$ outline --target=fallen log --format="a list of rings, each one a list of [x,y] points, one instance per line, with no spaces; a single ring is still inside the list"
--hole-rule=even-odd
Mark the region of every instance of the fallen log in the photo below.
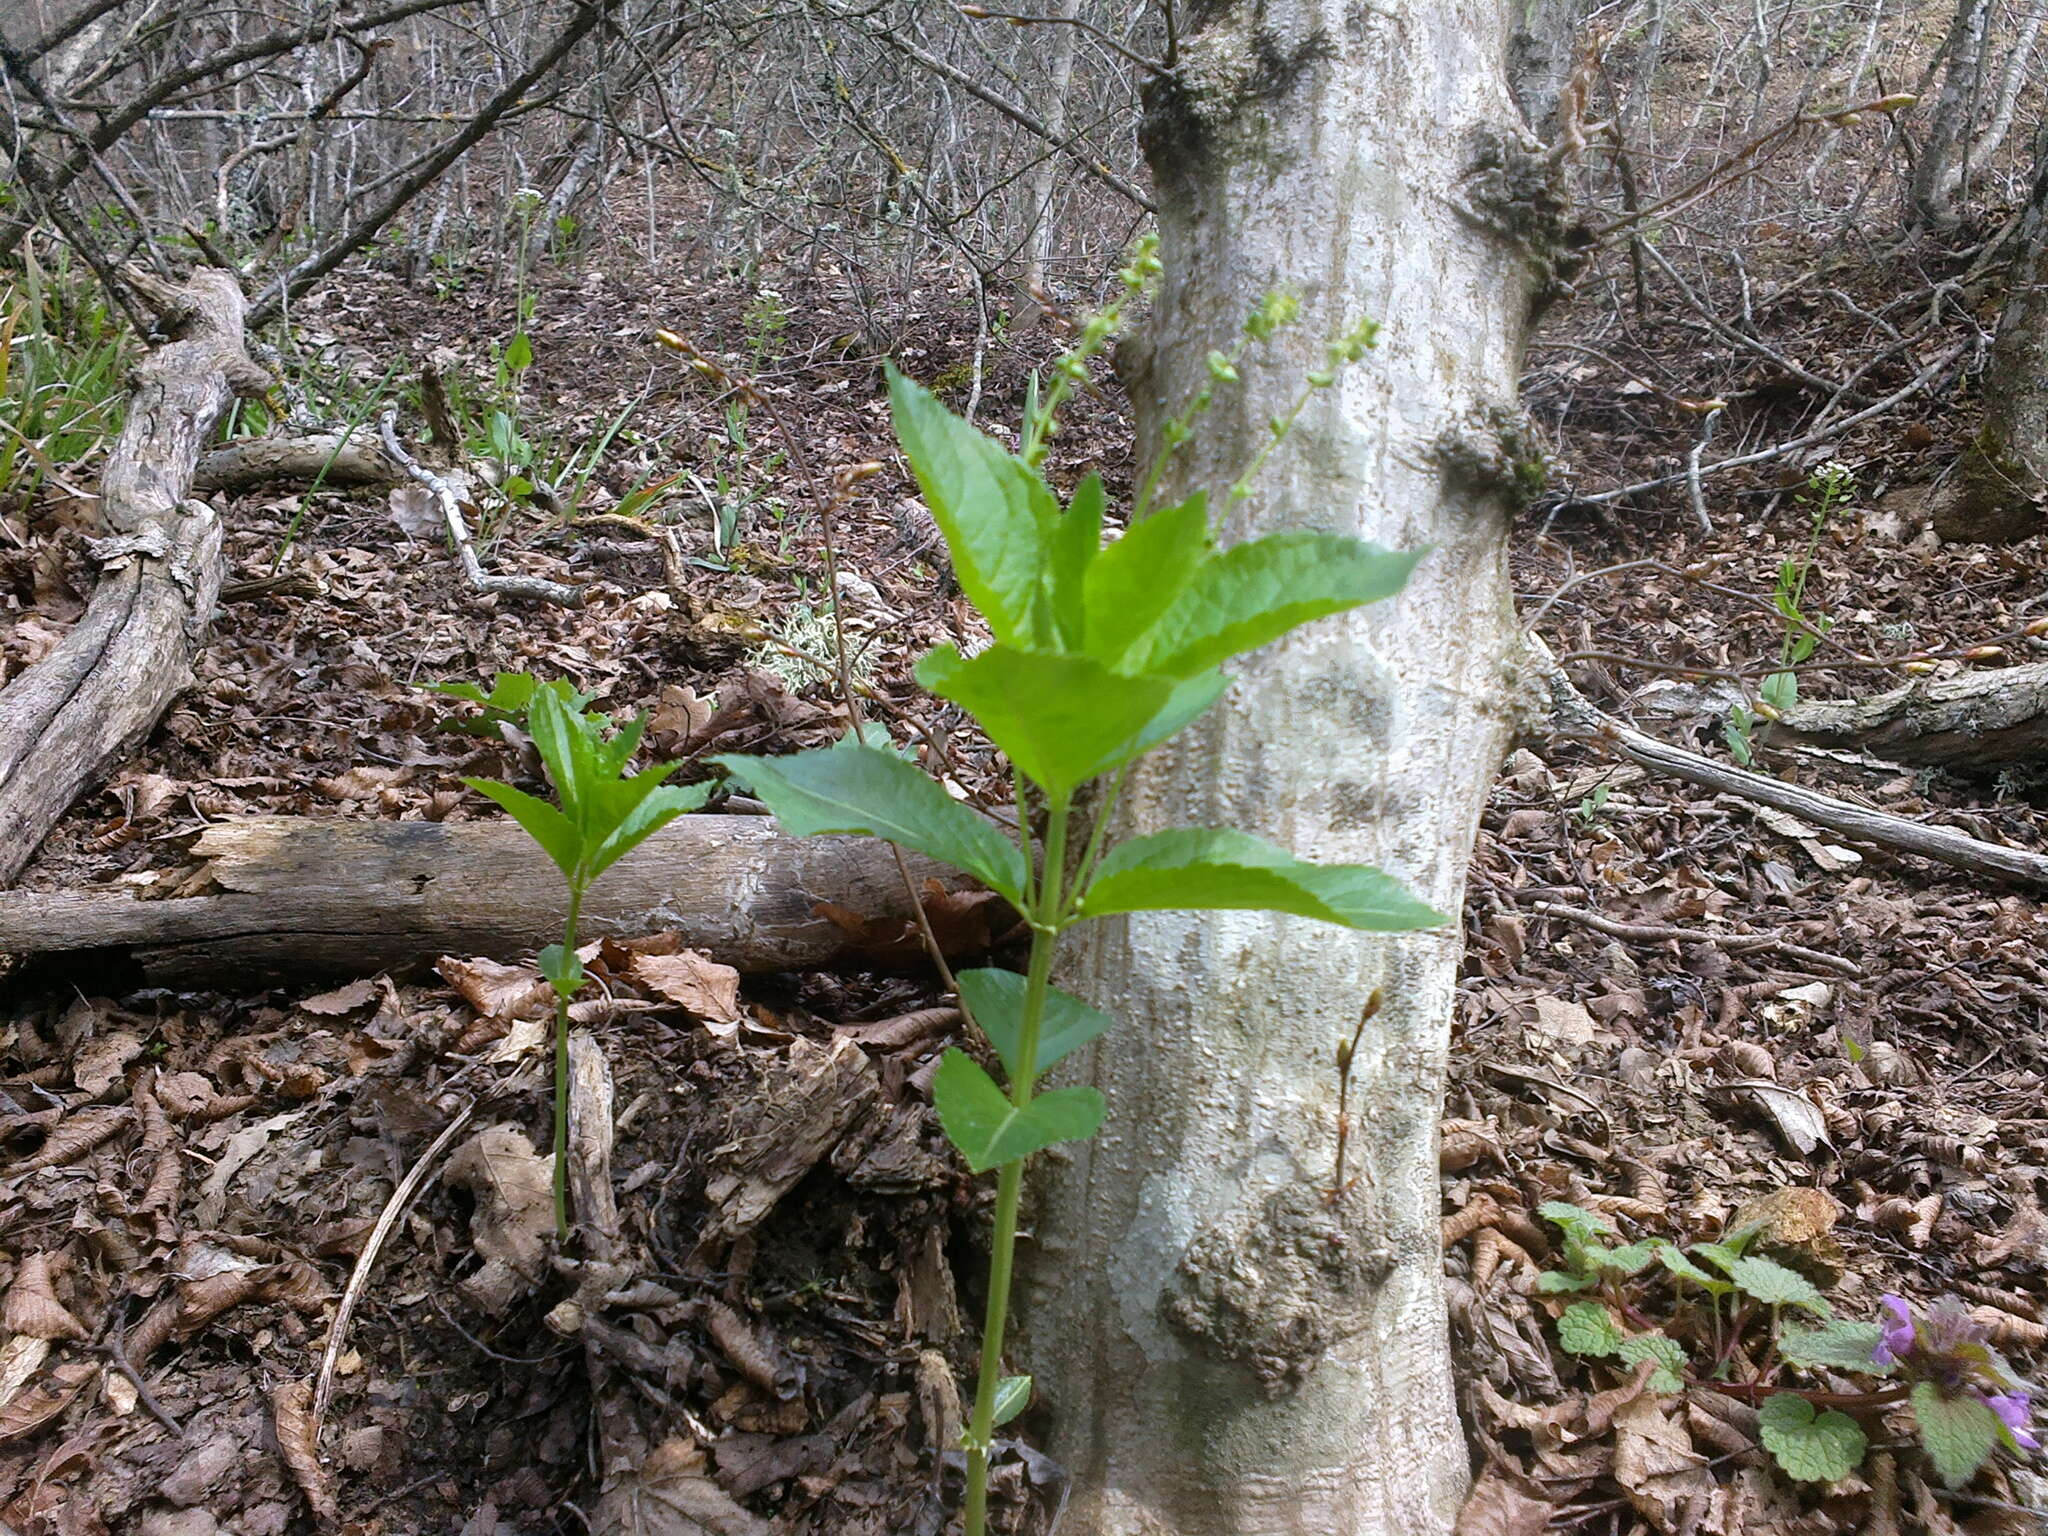
[[[174,697],[190,682],[192,662],[208,633],[223,572],[222,536],[217,513],[188,497],[197,458],[236,393],[258,394],[270,381],[243,351],[244,298],[231,275],[206,268],[178,288],[137,272],[129,281],[159,309],[172,340],[147,354],[135,369],[124,422],[101,479],[101,509],[111,534],[90,547],[105,569],[84,614],[52,652],[0,691],[0,886],[12,882],[72,802],[143,741]]]
[[[216,822],[194,844],[218,893],[160,900],[85,893],[0,892],[0,954],[31,961],[63,957],[93,968],[127,957],[154,983],[210,987],[317,975],[341,977],[420,971],[444,954],[514,960],[558,939],[566,900],[562,878],[517,826],[507,821],[447,824],[251,816]],[[669,930],[725,963],[750,971],[810,968],[860,953],[855,933],[819,910],[824,905],[885,925],[911,915],[904,882],[889,845],[858,837],[794,838],[765,818],[732,814],[681,817],[606,872],[586,900],[579,929],[586,939]],[[964,876],[912,856],[912,878],[962,888]]]
[[[2048,891],[2048,854],[1995,844],[1950,828],[1913,821],[1728,765],[1662,742],[1603,712],[1577,692],[1540,638],[1528,635],[1533,672],[1546,690],[1550,728],[1555,734],[1591,741],[1642,767],[1786,813],[1848,839],[1923,857],[2000,881]]]
[[[193,480],[194,489],[202,491],[240,491],[272,483],[327,487],[394,486],[404,482],[407,473],[384,453],[373,429],[365,424],[350,432],[330,431],[241,439],[208,451],[199,458]]]
[[[1946,678],[1918,680],[1902,688],[1860,699],[1804,702],[1788,710],[1762,734],[1767,745],[1799,744],[1854,748],[1898,763],[1954,769],[1991,769],[2048,757],[2048,661],[1998,670],[1969,672]]]

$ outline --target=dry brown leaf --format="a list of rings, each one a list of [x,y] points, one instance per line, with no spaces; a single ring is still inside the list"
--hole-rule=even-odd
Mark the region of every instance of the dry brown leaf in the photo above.
[[[536,1017],[552,1012],[553,991],[532,966],[511,966],[483,957],[465,960],[445,955],[436,962],[437,971],[453,986],[479,1015],[490,1018]]]
[[[1491,1463],[1483,1471],[1459,1513],[1453,1536],[1541,1536],[1557,1506],[1527,1491],[1523,1480],[1512,1476]]]
[[[484,1262],[478,1271],[462,1281],[459,1288],[482,1309],[496,1314],[540,1280],[544,1272],[548,1236],[553,1230],[552,1159],[538,1155],[523,1131],[508,1124],[482,1129],[453,1153],[444,1172],[445,1184],[472,1192],[477,1203],[471,1218],[472,1242]]]
[[[127,1064],[143,1053],[145,1043],[137,1033],[125,1030],[117,1030],[97,1037],[79,1047],[73,1059],[73,1081],[85,1094],[97,1096],[107,1092],[122,1076]]]
[[[67,1165],[91,1152],[118,1132],[132,1120],[132,1111],[126,1106],[90,1107],[69,1116],[57,1125],[37,1152],[4,1170],[8,1178],[50,1167]]]
[[[318,1456],[316,1425],[312,1415],[312,1382],[310,1378],[280,1384],[269,1393],[280,1456],[317,1518],[326,1521],[336,1520],[338,1513],[331,1477]]]
[[[39,1371],[51,1348],[50,1341],[16,1334],[0,1345],[0,1410],[4,1410]]]
[[[775,1527],[745,1510],[706,1475],[704,1452],[688,1438],[674,1437],[655,1449],[639,1469],[622,1475],[598,1503],[589,1527],[594,1536],[775,1536]]]
[[[50,1371],[47,1383],[24,1391],[0,1410],[0,1441],[14,1439],[39,1429],[65,1410],[97,1373],[98,1365],[83,1361],[68,1361]]]
[[[54,1288],[53,1255],[46,1250],[24,1257],[0,1307],[0,1327],[10,1332],[50,1341],[65,1339],[82,1341],[90,1335],[59,1299]]]
[[[739,972],[695,950],[682,949],[671,955],[643,954],[634,957],[630,972],[633,979],[701,1020],[727,1022],[740,1018],[738,999]]]
[[[1686,1427],[1667,1416],[1660,1400],[1645,1394],[1621,1405],[1612,1417],[1617,1436],[1614,1476],[1636,1510],[1656,1530],[1666,1534],[1682,1529],[1689,1508],[1710,1498],[1715,1486],[1706,1458],[1694,1446]]]
[[[380,993],[375,978],[364,978],[342,987],[301,1001],[298,1006],[302,1011],[320,1016],[338,1016],[351,1013],[373,1002]]]

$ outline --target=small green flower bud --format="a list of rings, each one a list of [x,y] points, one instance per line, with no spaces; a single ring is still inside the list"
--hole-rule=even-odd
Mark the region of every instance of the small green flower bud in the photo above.
[[[1227,356],[1219,350],[1211,350],[1208,355],[1207,364],[1211,378],[1218,382],[1227,383],[1236,383],[1239,378],[1238,371]]]

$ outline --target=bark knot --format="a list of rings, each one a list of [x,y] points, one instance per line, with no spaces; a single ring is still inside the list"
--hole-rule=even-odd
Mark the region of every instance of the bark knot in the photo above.
[[[1238,1207],[1206,1225],[1189,1244],[1161,1304],[1165,1320],[1178,1333],[1209,1352],[1246,1366],[1269,1398],[1283,1396],[1307,1379],[1333,1344],[1366,1326],[1370,1298],[1393,1267],[1392,1252],[1377,1238],[1369,1214],[1370,1192],[1359,1190],[1334,1207],[1322,1189],[1290,1184],[1270,1192],[1255,1207]]]

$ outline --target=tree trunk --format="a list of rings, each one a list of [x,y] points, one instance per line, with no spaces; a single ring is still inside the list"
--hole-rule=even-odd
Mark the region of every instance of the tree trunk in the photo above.
[[[1430,553],[1400,599],[1311,627],[1248,660],[1223,706],[1137,770],[1119,811],[1120,834],[1191,823],[1243,827],[1316,859],[1378,863],[1443,911],[1456,913],[1480,811],[1510,733],[1506,683],[1515,643],[1505,559],[1509,490],[1522,455],[1514,399],[1530,302],[1556,223],[1547,198],[1510,207],[1501,190],[1545,187],[1502,77],[1510,20],[1504,0],[1403,0],[1367,9],[1320,0],[1194,7],[1177,84],[1152,88],[1146,146],[1159,188],[1166,283],[1131,388],[1145,438],[1207,383],[1209,349],[1230,346],[1247,311],[1275,287],[1300,294],[1306,323],[1251,359],[1173,463],[1178,487],[1209,486],[1228,542],[1286,527],[1323,528]],[[1454,1409],[1441,1290],[1435,1143],[1459,942],[1457,925],[1400,937],[1357,934],[1279,916],[1147,914],[1083,928],[1065,982],[1120,1017],[1122,1030],[1081,1065],[1111,1104],[1105,1133],[1049,1167],[1023,1304],[1021,1351],[1053,1414],[1052,1452],[1076,1478],[1068,1526],[1079,1536],[1422,1536],[1450,1531],[1468,1476]],[[1242,503],[1226,493],[1323,359],[1323,343],[1363,315],[1389,327],[1378,351],[1309,407]],[[1352,1063],[1352,1182],[1332,1201],[1339,1082],[1333,1054],[1375,988],[1386,998]]]
[[[104,973],[108,962],[129,957],[152,982],[203,986],[418,969],[444,954],[514,960],[560,938],[566,895],[560,876],[514,823],[363,822],[328,818],[247,817],[213,823],[194,846],[217,893],[145,902],[116,894],[0,892],[0,954],[23,959],[74,958]],[[900,870],[887,845],[854,838],[794,839],[761,817],[704,815],[680,818],[619,862],[593,889],[581,916],[585,939],[673,929],[690,945],[746,971],[798,969],[881,947],[919,955]],[[955,905],[956,922],[935,918],[940,937],[967,949],[986,946],[987,924],[1004,927],[1006,909],[997,903],[979,915]],[[959,876],[912,856],[912,878],[959,884]]]
[[[1917,228],[1934,230],[1950,229],[1959,221],[1956,204],[1963,185],[1975,106],[1980,91],[1985,37],[1991,14],[1990,0],[1956,0],[1956,9],[1943,49],[1946,59],[1942,85],[1929,118],[1927,136],[1914,163],[1909,190],[1912,217]]]
[[[1933,523],[1941,538],[1960,541],[2005,541],[2030,537],[2048,525],[2048,385],[2048,121],[2037,134],[2035,179],[2018,234],[2009,290],[1981,381],[1985,404],[1982,425],[1933,505]]]
[[[1045,287],[1050,256],[1056,231],[1053,207],[1061,158],[1053,145],[1066,136],[1068,118],[1067,105],[1078,29],[1072,24],[1060,24],[1046,29],[1053,35],[1046,40],[1052,51],[1043,118],[1050,141],[1030,175],[1027,194],[1032,222],[1022,287],[1028,300]],[[1069,23],[1078,17],[1080,0],[1059,0],[1050,13]]]
[[[243,297],[232,276],[208,268],[177,290],[136,273],[130,280],[145,289],[177,337],[138,363],[123,425],[102,477],[102,511],[112,535],[93,550],[108,567],[84,614],[51,653],[0,691],[0,886],[13,881],[72,802],[143,741],[173,698],[190,682],[192,660],[208,631],[224,567],[219,517],[203,502],[187,500],[197,459],[236,390],[256,391],[269,381],[243,352]]]

